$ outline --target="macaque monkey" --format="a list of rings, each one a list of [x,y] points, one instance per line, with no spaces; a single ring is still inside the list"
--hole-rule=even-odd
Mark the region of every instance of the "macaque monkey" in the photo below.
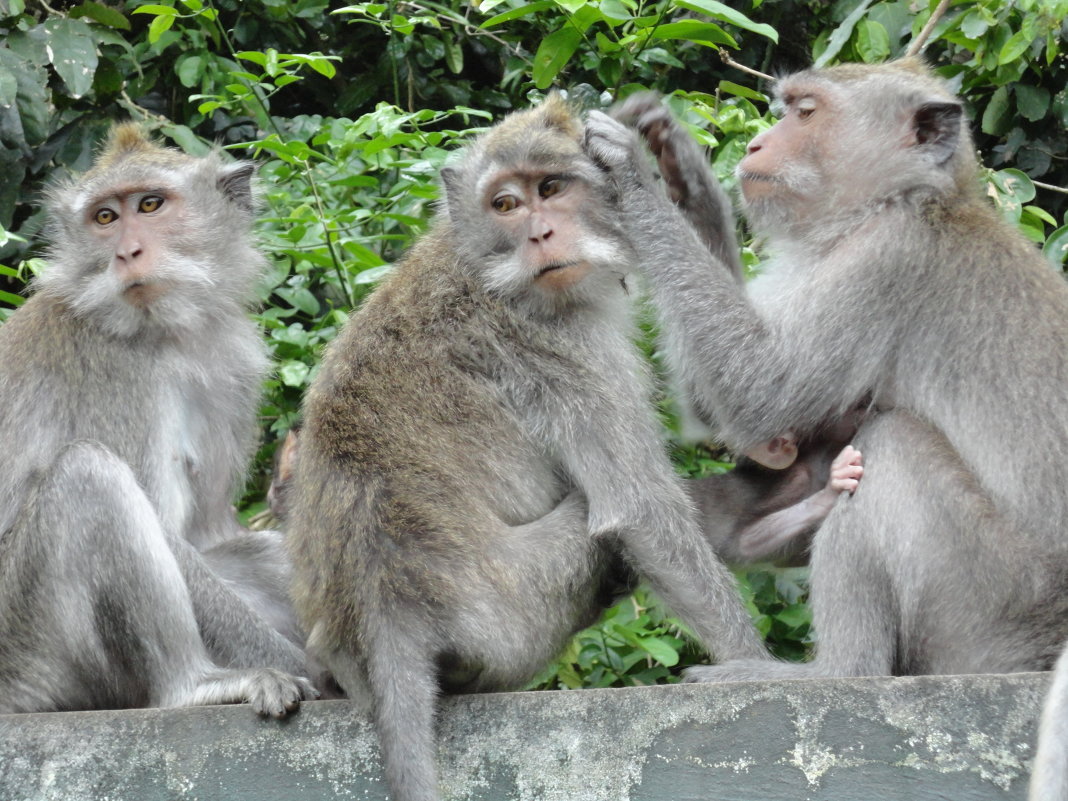
[[[651,585],[717,658],[769,658],[737,595],[734,580],[703,539],[681,484],[668,461],[647,389],[648,373],[636,348],[626,278],[636,261],[617,213],[618,188],[585,153],[583,125],[559,98],[552,97],[534,110],[513,114],[470,145],[458,163],[441,171],[445,198],[431,230],[373,293],[329,348],[307,397],[289,530],[295,566],[295,602],[309,633],[309,648],[353,698],[369,700],[381,744],[388,783],[395,801],[439,799],[433,729],[438,694],[520,688],[632,580],[632,569]]]
[[[245,312],[264,261],[247,235],[253,215],[250,163],[224,163],[217,154],[200,159],[154,145],[132,124],[115,127],[106,148],[83,178],[56,186],[48,198],[51,227],[50,265],[26,303],[0,329],[0,448],[6,457],[0,472],[0,713],[248,702],[261,715],[283,716],[315,691],[305,678],[305,654],[271,624],[286,628],[288,563],[279,537],[238,532],[231,505],[256,436],[256,412],[266,356],[260,336]]]
[[[661,313],[667,350],[694,406],[740,452],[789,430],[801,437],[870,396],[878,413],[862,420],[855,442],[865,457],[864,479],[854,495],[838,502],[816,534],[811,561],[811,599],[818,642],[813,662],[799,665],[740,660],[690,671],[694,680],[1048,670],[1068,633],[1065,517],[1068,507],[1060,466],[1068,456],[1068,406],[1055,400],[1068,396],[1068,286],[986,199],[960,101],[916,59],[879,66],[850,65],[802,72],[779,81],[776,92],[781,121],[753,140],[737,170],[749,221],[764,237],[773,256],[748,294],[703,243],[686,216],[663,192],[636,133],[604,115],[590,114],[590,151],[621,185],[622,222],[634,242]]]
[[[863,474],[862,454],[850,444],[870,404],[870,397],[838,419],[823,421],[814,434],[807,435],[803,442],[791,431],[750,447],[732,474],[688,482],[688,490],[698,508],[700,524],[719,555],[727,564],[743,564],[770,559],[780,564],[795,565],[807,563],[812,533],[829,513],[842,492],[854,493]],[[739,285],[744,285],[744,275],[736,238],[733,206],[709,170],[706,155],[653,92],[634,94],[611,112],[613,117],[639,129],[655,159],[668,196],[695,230],[704,245]],[[688,411],[698,417],[684,390],[679,400]],[[783,475],[770,474],[761,467],[774,471],[788,471]]]

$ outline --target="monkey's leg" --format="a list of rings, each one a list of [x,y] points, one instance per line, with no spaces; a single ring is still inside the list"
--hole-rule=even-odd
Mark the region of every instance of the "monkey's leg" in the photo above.
[[[207,568],[226,583],[243,602],[269,626],[298,648],[303,648],[306,637],[300,626],[288,592],[292,571],[282,532],[273,530],[253,531],[242,531],[229,539],[200,553]],[[216,659],[224,658],[214,653]],[[272,664],[283,666],[281,662]]]
[[[314,628],[308,645],[358,703],[369,699],[380,742],[387,781],[394,801],[435,801],[439,799],[434,728],[436,700],[443,691],[517,689],[562,648],[570,634],[589,620],[598,608],[601,545],[589,535],[583,499],[574,493],[541,519],[512,528],[495,521],[472,521],[472,525],[493,525],[497,530],[494,545],[481,563],[465,565],[457,608],[428,608],[425,599],[376,597],[377,606],[365,609],[357,642],[365,647],[358,655],[346,649],[324,649]],[[456,584],[456,564],[445,564],[435,583]]]
[[[312,691],[305,683],[274,670],[225,670],[212,664],[201,640],[186,587],[153,508],[128,466],[99,444],[80,441],[65,448],[27,494],[23,509],[12,529],[3,535],[0,597],[0,711],[8,712],[154,705],[168,706],[249,701],[260,714],[281,715],[296,706],[303,693]]]

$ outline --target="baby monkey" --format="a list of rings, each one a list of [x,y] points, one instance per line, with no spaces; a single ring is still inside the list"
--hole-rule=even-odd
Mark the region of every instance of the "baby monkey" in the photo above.
[[[583,125],[562,100],[554,97],[532,110],[513,114],[471,144],[457,164],[441,171],[445,199],[430,230],[353,317],[326,354],[319,374],[307,396],[290,525],[297,605],[309,632],[309,645],[350,696],[369,700],[382,747],[386,776],[395,801],[429,801],[439,798],[433,730],[437,694],[520,688],[637,575],[645,579],[718,658],[768,658],[727,571],[697,527],[685,493],[667,458],[649,396],[647,369],[636,347],[626,280],[636,258],[618,221],[618,188],[586,151]]]

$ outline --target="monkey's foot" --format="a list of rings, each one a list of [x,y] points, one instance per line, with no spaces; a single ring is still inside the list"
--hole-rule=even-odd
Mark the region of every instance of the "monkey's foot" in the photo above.
[[[815,676],[812,664],[789,663],[764,660],[742,660],[729,661],[715,665],[694,666],[685,670],[683,674],[683,681],[687,683],[710,682],[758,681],[781,679],[810,678]]]
[[[258,715],[281,718],[299,708],[300,701],[317,698],[319,694],[310,681],[304,677],[294,676],[272,668],[230,669],[214,672],[207,676],[180,705],[192,705],[238,703],[249,703]]]

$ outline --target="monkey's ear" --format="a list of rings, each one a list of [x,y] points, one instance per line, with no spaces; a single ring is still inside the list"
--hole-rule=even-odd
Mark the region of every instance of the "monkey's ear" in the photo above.
[[[922,104],[915,111],[913,121],[917,145],[930,155],[933,161],[940,166],[948,161],[956,151],[959,142],[962,117],[962,107],[960,103],[949,101],[935,101]]]
[[[227,198],[246,211],[253,211],[253,200],[251,180],[256,168],[254,163],[247,161],[241,161],[223,166],[217,182],[218,188]]]
[[[440,177],[443,193],[443,199],[446,209],[451,209],[452,203],[460,194],[462,190],[460,185],[461,179],[458,168],[445,166],[440,171]]]

